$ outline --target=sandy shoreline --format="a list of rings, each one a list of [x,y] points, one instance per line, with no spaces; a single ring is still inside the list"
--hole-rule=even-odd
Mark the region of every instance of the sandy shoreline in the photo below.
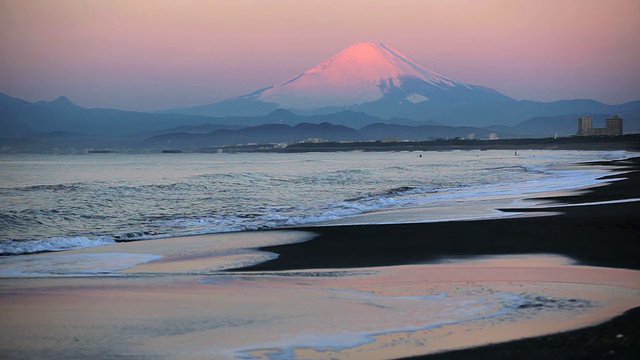
[[[60,253],[32,255],[22,270],[35,271],[37,263],[71,270],[53,275],[43,270],[42,277],[0,274],[0,353],[9,358],[150,358],[219,359],[234,358],[329,358],[384,359],[414,356],[544,335],[596,325],[640,305],[640,219],[640,201],[581,206],[562,206],[639,198],[639,158],[600,164],[628,170],[625,178],[575,194],[555,194],[558,204],[513,210],[521,212],[561,212],[562,215],[414,224],[330,226],[190,237],[126,243]],[[585,344],[567,341],[567,349]]]
[[[556,202],[547,208],[543,205],[530,208],[511,208],[502,210],[525,213],[562,213],[556,216],[499,218],[477,221],[458,221],[448,222],[320,227],[301,227],[300,230],[320,234],[314,240],[304,243],[262,248],[280,254],[277,259],[248,268],[255,271],[313,268],[331,268],[396,265],[435,262],[442,258],[485,255],[547,253],[561,254],[575,259],[582,264],[599,266],[640,269],[640,242],[636,241],[640,235],[640,202],[605,203],[589,206],[574,206],[579,204],[640,198],[640,157],[625,160],[593,164],[610,166],[615,165],[624,170],[626,174],[611,176],[618,180],[572,194],[565,194],[543,200]]]
[[[305,271],[293,273],[179,276],[174,275],[154,276],[149,275],[96,277],[5,279],[1,282],[0,312],[2,316],[0,350],[12,358],[181,358],[185,359],[230,358],[334,358],[381,359],[417,355],[511,340],[597,324],[638,305],[640,290],[637,271],[576,266],[569,265],[560,257],[536,256],[516,258],[510,257],[456,264],[403,266],[342,271]]]

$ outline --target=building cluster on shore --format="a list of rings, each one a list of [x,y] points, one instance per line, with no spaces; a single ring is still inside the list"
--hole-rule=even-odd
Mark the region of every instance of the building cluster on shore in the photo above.
[[[576,136],[623,136],[623,119],[618,116],[619,115],[615,115],[611,118],[607,118],[605,121],[605,128],[597,128],[593,127],[592,117],[586,116],[578,118],[578,130]]]

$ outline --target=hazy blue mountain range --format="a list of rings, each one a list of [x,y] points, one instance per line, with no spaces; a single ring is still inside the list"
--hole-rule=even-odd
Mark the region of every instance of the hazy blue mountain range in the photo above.
[[[452,127],[433,125],[411,126],[379,123],[368,125],[358,130],[345,126],[326,123],[319,124],[309,123],[300,123],[296,125],[278,124],[267,124],[236,129],[228,129],[222,128],[208,132],[199,132],[200,127],[183,127],[157,132],[122,135],[100,135],[69,132],[50,132],[20,137],[0,137],[0,152],[30,152],[39,153],[62,152],[81,152],[98,149],[131,152],[173,150],[193,150],[224,146],[232,146],[244,144],[293,143],[315,138],[330,141],[355,141],[395,139],[400,140],[432,140],[443,138],[467,137],[472,132],[479,138],[488,138],[489,130],[470,127]],[[502,136],[509,135],[505,133],[498,133]]]
[[[217,118],[193,115],[137,112],[112,109],[92,109],[80,107],[63,96],[50,102],[42,101],[32,103],[0,93],[0,136],[23,136],[55,131],[83,133],[101,135],[121,135],[157,131],[184,126],[201,126],[213,130],[212,126],[219,128],[234,128],[273,123],[280,123],[293,125],[303,122],[320,123],[325,122],[353,127],[360,127],[368,124],[382,121],[380,118],[350,111],[342,111],[337,113],[311,116],[297,115],[284,109],[278,109],[268,114],[254,117],[240,116],[231,116]],[[390,123],[410,125],[430,123],[426,122],[421,123],[406,119],[390,119]]]
[[[152,137],[141,141],[141,145],[147,148],[178,149],[196,149],[216,146],[233,145],[253,143],[265,144],[270,143],[290,143],[299,142],[313,138],[317,138],[328,141],[354,141],[377,140],[410,140],[419,141],[461,137],[466,138],[470,134],[474,134],[477,138],[489,139],[490,130],[471,127],[452,127],[436,125],[428,125],[414,126],[378,123],[365,126],[357,130],[349,127],[327,123],[314,124],[310,123],[300,123],[294,126],[283,124],[269,124],[234,130],[218,130],[205,134],[171,133]],[[499,132],[498,136],[509,137],[509,133]]]
[[[138,132],[160,130],[185,125],[201,125],[210,122],[206,117],[176,114],[156,114],[108,109],[89,109],[77,106],[64,96],[50,102],[41,101],[32,103],[0,93],[0,129],[2,129],[2,136],[21,136],[38,133],[58,131],[67,131],[94,134],[126,134]]]
[[[348,127],[326,123],[317,124],[307,123],[300,123],[294,126],[283,124],[267,124],[235,130],[223,129],[204,134],[171,133],[152,137],[142,141],[141,145],[148,148],[177,149],[195,149],[218,146],[247,144],[252,143],[266,144],[271,143],[288,143],[298,142],[312,138],[319,138],[331,141],[341,141],[345,140],[360,141],[366,139],[356,130]]]
[[[32,103],[5,95],[0,93],[0,152],[82,152],[88,149],[116,149],[120,151],[153,151],[169,149],[197,149],[205,147],[254,143],[295,142],[310,138],[320,138],[333,141],[346,140],[352,141],[393,139],[418,141],[445,138],[467,137],[472,134],[479,139],[487,139],[490,133],[496,133],[501,138],[569,136],[575,134],[577,127],[577,115],[536,117],[512,126],[497,125],[486,127],[462,126],[448,126],[432,122],[421,122],[399,118],[387,120],[362,113],[350,111],[318,115],[299,115],[283,109],[277,109],[266,115],[253,117],[236,116],[219,118],[187,115],[146,113],[107,109],[87,109],[73,104],[69,99],[62,97],[50,102],[41,101]],[[634,112],[621,113],[626,133],[640,132],[640,116]],[[594,126],[604,126],[604,119],[612,114],[582,113],[594,118]]]
[[[625,133],[640,132],[640,101],[616,105],[608,105],[592,100],[566,100],[544,103],[526,100],[518,101],[487,87],[468,84],[440,74],[418,63],[397,50],[383,44],[360,43],[351,46],[313,68],[285,82],[214,104],[156,112],[138,112],[113,109],[91,109],[78,106],[65,97],[50,101],[30,102],[0,93],[0,138],[13,137],[12,143],[51,143],[53,138],[70,136],[77,144],[84,133],[95,142],[98,137],[123,146],[124,142],[152,143],[145,141],[159,135],[188,138],[192,135],[209,135],[219,130],[237,130],[268,124],[296,125],[302,123],[341,125],[358,131],[365,138],[390,138],[422,140],[443,137],[465,137],[472,133],[479,138],[486,137],[489,132],[496,132],[501,137],[534,137],[565,136],[575,134],[578,116],[593,115],[596,126],[603,126],[603,119],[616,113],[623,118]],[[252,133],[250,142],[267,141],[267,134],[261,138]],[[55,133],[53,137],[42,137],[43,133]],[[221,141],[223,133],[218,133],[216,143]],[[237,136],[230,131],[223,136]],[[308,137],[324,137],[319,133]]]

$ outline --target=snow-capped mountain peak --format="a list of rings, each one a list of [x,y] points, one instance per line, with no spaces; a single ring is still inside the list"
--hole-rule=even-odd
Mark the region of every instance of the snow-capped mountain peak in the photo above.
[[[386,45],[368,42],[354,44],[313,68],[290,80],[266,89],[257,94],[257,99],[264,102],[275,103],[284,108],[305,110],[318,108],[357,105],[381,99],[386,93],[394,89],[401,89],[406,81],[423,81],[425,86],[446,90],[458,86],[469,88],[467,84],[446,77],[418,63],[402,53]],[[423,102],[428,98],[428,94],[418,94]]]

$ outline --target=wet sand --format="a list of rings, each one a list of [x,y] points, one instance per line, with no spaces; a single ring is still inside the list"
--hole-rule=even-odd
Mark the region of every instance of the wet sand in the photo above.
[[[626,178],[574,194],[556,194],[554,206],[547,201],[535,208],[514,209],[520,212],[554,212],[560,215],[414,224],[310,227],[289,230],[201,236],[117,244],[104,247],[25,257],[24,273],[0,275],[0,354],[13,359],[54,358],[144,359],[315,358],[388,359],[430,354],[468,358],[492,349],[477,346],[533,337],[533,343],[510,342],[484,358],[534,355],[524,350],[532,347],[548,357],[591,356],[580,350],[601,342],[608,325],[585,330],[587,335],[571,335],[563,340],[549,341],[549,335],[600,324],[640,304],[639,201],[577,206],[581,204],[640,198],[638,179],[639,158],[606,164],[627,170]],[[627,325],[622,338],[615,339],[638,339],[638,328]],[[623,356],[636,355],[637,343],[633,344]],[[58,267],[57,273],[46,272],[49,266]],[[453,352],[468,347],[472,353]],[[274,243],[282,245],[252,249]],[[28,273],[41,268],[42,273]]]
[[[401,266],[338,271],[333,270],[251,274],[161,275],[128,271],[126,276],[27,278],[4,278],[0,284],[0,352],[9,358],[31,359],[36,358],[123,358],[218,359],[241,358],[388,359],[463,348],[569,330],[602,322],[637,305],[640,298],[639,271],[573,266],[562,257],[541,255],[491,258],[453,264]],[[172,268],[158,261],[156,270]]]
[[[640,322],[640,308],[635,308],[602,324],[577,330],[515,341],[435,354],[412,357],[405,359],[420,360],[428,360],[487,359],[538,359],[542,360],[555,359],[637,359],[640,352],[640,334],[637,329]]]
[[[625,174],[612,177],[618,180],[570,195],[543,198],[547,201],[554,200],[557,204],[530,208],[511,208],[503,210],[528,214],[547,213],[560,213],[556,216],[499,218],[479,221],[458,221],[427,223],[317,227],[299,228],[320,235],[309,242],[261,249],[279,254],[277,259],[248,268],[256,271],[319,268],[341,268],[397,265],[436,262],[443,258],[485,255],[542,253],[561,254],[575,259],[581,264],[619,268],[640,269],[640,163],[639,158],[597,164],[611,166],[625,170]],[[634,201],[615,203],[605,202],[630,199]],[[575,205],[599,203],[594,205],[582,206]]]

